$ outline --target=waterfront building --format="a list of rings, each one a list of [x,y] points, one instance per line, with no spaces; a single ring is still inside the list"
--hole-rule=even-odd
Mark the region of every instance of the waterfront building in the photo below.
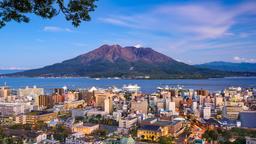
[[[137,84],[133,85],[129,84],[131,85],[125,85],[123,86],[123,90],[131,93],[138,93],[140,89],[140,88]]]
[[[54,90],[54,94],[58,94],[64,96],[65,92],[66,91],[62,88],[55,88]]]
[[[209,95],[209,91],[207,90],[199,89],[201,90],[195,90],[197,94],[197,95],[202,96],[208,96]]]
[[[0,99],[1,97],[6,98],[6,97],[11,95],[11,89],[10,88],[6,86],[2,86],[1,88],[0,86]]]

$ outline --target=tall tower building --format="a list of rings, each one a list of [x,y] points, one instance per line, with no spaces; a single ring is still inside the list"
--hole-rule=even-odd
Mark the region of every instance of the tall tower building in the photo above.
[[[52,101],[52,97],[47,95],[40,95],[36,97],[36,105],[40,107],[46,107],[50,106]]]
[[[109,114],[113,112],[113,102],[111,97],[107,97],[104,101],[104,111]]]
[[[8,87],[6,86],[2,86],[4,87],[0,87],[0,97],[6,97],[10,95],[11,93],[11,89]]]

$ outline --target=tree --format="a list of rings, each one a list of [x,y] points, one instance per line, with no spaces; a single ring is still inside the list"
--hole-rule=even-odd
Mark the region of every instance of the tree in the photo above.
[[[217,140],[218,140],[218,136],[219,136],[218,132],[215,130],[209,130],[205,131],[205,133],[203,135],[203,139],[204,137],[207,141],[212,142],[213,140],[213,142]]]
[[[172,144],[174,140],[173,141],[173,137],[168,136],[170,137],[165,136],[161,136],[159,139],[159,144]]]
[[[76,117],[75,118],[75,123],[80,122],[84,120],[84,117],[82,116],[78,116]]]
[[[96,7],[95,2],[97,0],[43,0],[1,0],[0,3],[0,28],[1,28],[11,21],[22,22],[29,23],[30,19],[27,14],[33,14],[37,16],[41,17],[45,19],[50,19],[62,13],[67,21],[71,21],[74,26],[78,27],[82,21],[89,21],[91,18],[89,14],[90,12],[94,11]]]
[[[66,127],[63,125],[57,124],[59,125],[55,125],[57,126],[53,129],[53,135],[55,139],[60,141],[61,142],[65,142],[66,136],[67,138],[70,133],[71,135],[71,133],[70,129]]]
[[[99,130],[95,130],[93,133],[94,136],[99,137],[104,139],[107,135],[108,131],[105,129],[97,129]]]

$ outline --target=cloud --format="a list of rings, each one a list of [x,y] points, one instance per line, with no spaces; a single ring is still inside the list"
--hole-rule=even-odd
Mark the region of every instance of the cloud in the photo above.
[[[184,35],[189,34],[199,39],[213,39],[228,36],[232,36],[235,34],[229,30],[239,22],[236,18],[242,15],[252,14],[256,13],[256,3],[246,3],[236,6],[228,7],[224,7],[220,5],[193,4],[177,5],[165,5],[156,7],[151,10],[143,12],[139,14],[130,15],[130,16],[118,14],[116,15],[111,15],[107,17],[98,19],[103,22],[114,25],[132,28],[138,29],[164,32],[172,34],[173,33],[178,33]]]
[[[11,66],[9,67],[0,67],[0,70],[28,70],[32,68],[19,67]]]
[[[256,58],[247,58],[236,56],[232,58],[234,59],[233,60],[237,62],[243,62],[252,63],[256,63]]]
[[[63,28],[55,26],[45,26],[43,29],[43,31],[48,32],[73,32],[71,29],[67,28]]]
[[[130,40],[133,45],[137,39],[145,46],[149,46],[172,57],[179,59],[186,59],[185,57],[193,55],[207,55],[208,57],[203,59],[215,60],[219,60],[215,58],[222,60],[229,60],[223,56],[233,51],[233,56],[243,54],[251,55],[252,52],[256,52],[255,45],[255,34],[256,36],[255,28],[256,2],[252,1],[245,1],[230,5],[215,2],[195,3],[171,4],[159,5],[154,7],[150,7],[150,9],[143,9],[139,12],[133,12],[129,11],[129,15],[125,12],[111,13],[103,18],[99,18],[100,22],[107,24],[124,28],[124,31],[129,31],[128,35],[123,34],[124,39]],[[192,58],[194,64],[198,61],[202,61],[198,58]]]
[[[140,48],[143,46],[141,44],[137,44],[133,47]]]

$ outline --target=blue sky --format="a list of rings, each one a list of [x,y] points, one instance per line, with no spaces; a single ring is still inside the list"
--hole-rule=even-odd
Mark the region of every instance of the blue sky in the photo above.
[[[250,62],[256,62],[256,1],[238,1],[234,0],[224,1],[219,0],[207,1],[190,1],[186,0],[182,1],[156,0],[98,0],[96,11],[91,13],[92,21],[83,23],[76,29],[60,15],[50,20],[47,20],[32,16],[30,24],[20,24],[12,22],[0,30],[0,62],[0,68],[36,68],[65,60],[90,51],[104,44],[119,44],[122,46],[136,46],[150,47],[175,59],[190,64],[196,64],[213,61]]]

